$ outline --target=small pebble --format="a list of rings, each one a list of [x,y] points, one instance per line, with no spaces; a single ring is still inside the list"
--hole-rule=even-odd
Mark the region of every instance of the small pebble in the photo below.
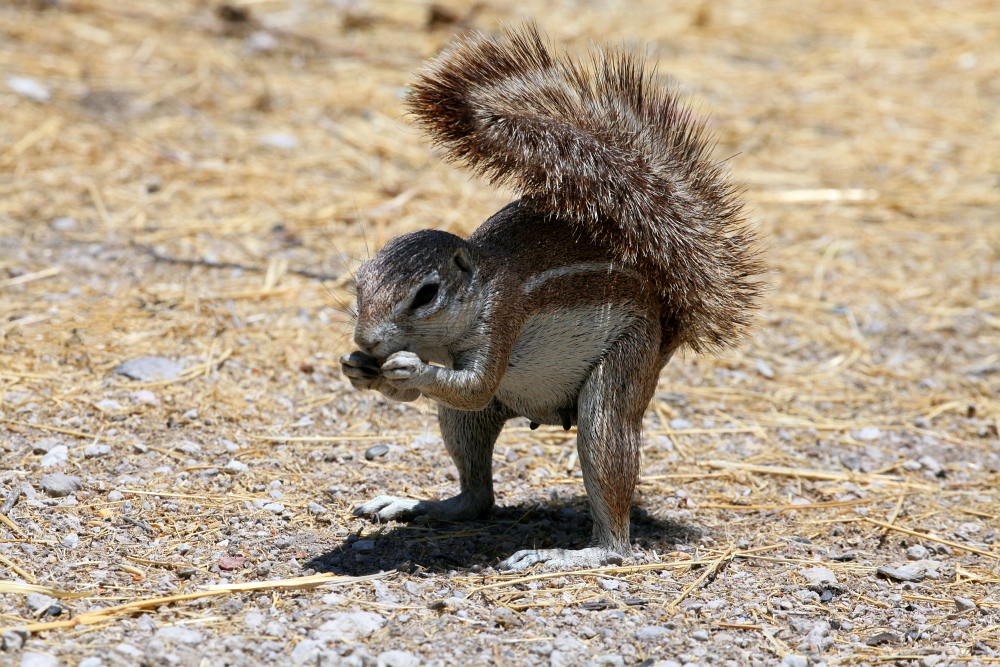
[[[246,562],[246,558],[242,556],[233,556],[225,555],[220,558],[218,562],[220,569],[225,570],[234,570],[242,568]]]
[[[32,447],[32,452],[37,455],[45,455],[55,447],[61,445],[61,441],[51,438],[47,438],[35,442]]]
[[[710,637],[708,631],[701,629],[693,631],[690,636],[694,639],[698,641],[708,641]]]
[[[80,478],[76,476],[71,476],[60,473],[51,473],[43,477],[41,481],[41,486],[44,492],[51,497],[63,497],[71,495],[82,488],[82,482]]]
[[[44,610],[53,605],[57,602],[55,598],[39,593],[29,593],[25,598],[25,604],[32,613],[32,615],[38,615]]]
[[[203,642],[203,634],[199,631],[182,626],[169,626],[158,629],[153,637],[168,642],[195,645]]]
[[[56,231],[71,231],[77,228],[78,224],[74,218],[65,216],[54,218],[50,223],[50,227]]]
[[[930,554],[929,550],[925,547],[921,545],[913,545],[908,547],[906,551],[907,558],[910,560],[922,560],[927,558]]]
[[[878,439],[883,435],[879,428],[871,426],[863,428],[855,434],[856,439],[863,441],[873,441]]]
[[[18,651],[22,648],[27,634],[16,630],[9,630],[4,632],[0,638],[0,648],[6,652],[11,652]]]
[[[377,661],[378,667],[419,667],[422,663],[421,658],[417,656],[407,652],[399,650],[391,650],[379,654]]]
[[[275,502],[271,502],[263,505],[263,509],[273,513],[278,514],[284,512],[285,508],[282,504]]]
[[[364,452],[365,459],[370,461],[376,458],[384,456],[390,451],[388,445],[380,444],[369,448]]]
[[[60,667],[62,664],[59,659],[51,655],[43,653],[26,652],[21,656],[20,667]]]
[[[307,508],[310,514],[318,515],[325,514],[328,510],[317,502],[309,502]]]
[[[227,463],[224,469],[227,473],[234,474],[243,472],[247,472],[249,468],[248,464],[242,462],[234,459]]]
[[[112,399],[104,399],[94,404],[101,410],[107,412],[114,412],[121,411],[124,407],[119,403]]]
[[[79,545],[80,539],[77,533],[69,533],[63,537],[61,543],[63,547],[70,549],[74,549]]]
[[[68,461],[69,456],[68,451],[68,447],[64,445],[58,445],[51,448],[42,458],[40,462],[41,467],[45,468],[52,467],[57,467],[65,465]]]
[[[976,603],[972,600],[967,598],[955,596],[953,599],[958,611],[962,612],[969,611],[976,609],[977,607]]]
[[[897,643],[899,640],[897,636],[890,632],[881,632],[871,637],[865,641],[865,644],[869,646],[879,646],[883,644],[893,643]]]
[[[130,360],[121,364],[112,371],[116,374],[122,375],[141,382],[146,382],[177,379],[183,369],[183,366],[163,357],[153,356],[146,356]]]
[[[922,456],[917,461],[923,468],[932,473],[938,473],[943,469],[940,463],[930,456]]]
[[[263,146],[288,150],[292,150],[299,147],[299,142],[297,138],[287,133],[271,133],[259,137],[257,141],[258,145]]]
[[[808,667],[808,661],[807,657],[790,654],[783,658],[780,664],[783,667]]]
[[[927,570],[909,565],[897,568],[887,567],[877,567],[877,574],[896,581],[911,582],[921,582],[924,578]]]
[[[646,626],[639,629],[636,633],[636,638],[641,641],[654,641],[658,640],[670,632],[665,627],[659,626]]]
[[[84,457],[88,459],[106,456],[111,454],[111,447],[107,445],[94,444],[96,445],[89,445],[84,448]]]
[[[11,90],[21,96],[32,100],[38,102],[44,103],[50,100],[51,94],[48,88],[43,84],[35,79],[27,77],[11,75],[6,78],[6,84]]]
[[[160,402],[156,395],[152,391],[143,389],[133,392],[129,395],[131,400],[135,403],[152,406],[158,406]]]
[[[352,549],[359,551],[369,551],[375,549],[375,540],[370,540],[363,539],[355,541],[352,545]]]

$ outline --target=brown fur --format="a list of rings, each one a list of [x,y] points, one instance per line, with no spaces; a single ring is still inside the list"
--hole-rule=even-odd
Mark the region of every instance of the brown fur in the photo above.
[[[660,369],[682,344],[697,350],[732,347],[745,335],[760,287],[752,278],[763,271],[752,234],[743,221],[742,206],[720,168],[707,160],[704,132],[670,93],[658,88],[638,57],[625,52],[595,50],[592,71],[566,56],[554,58],[531,26],[493,40],[477,35],[432,61],[413,89],[409,102],[419,124],[456,159],[496,182],[512,183],[524,196],[487,220],[468,239],[430,230],[399,236],[359,268],[356,341],[361,349],[341,358],[344,372],[358,389],[375,389],[395,400],[411,401],[422,395],[439,403],[439,418],[446,447],[459,469],[461,493],[443,501],[420,501],[381,496],[360,506],[355,512],[384,520],[426,516],[453,521],[485,515],[494,506],[490,454],[505,421],[522,415],[535,424],[577,425],[580,460],[594,519],[593,548],[571,551],[559,549],[519,551],[500,566],[516,570],[544,560],[557,567],[586,567],[619,560],[630,552],[628,513],[641,462],[641,418],[653,394]]]
[[[745,222],[743,204],[722,167],[708,157],[711,137],[674,94],[658,84],[641,55],[613,48],[593,49],[589,67],[565,53],[553,54],[532,24],[518,31],[506,27],[495,40],[478,34],[460,42],[430,62],[413,86],[407,103],[419,126],[446,150],[445,158],[463,163],[495,184],[507,184],[522,194],[522,201],[544,215],[565,218],[622,261],[648,276],[663,300],[662,324],[672,340],[700,352],[738,346],[748,330],[762,284],[751,279],[764,271],[753,234]]]

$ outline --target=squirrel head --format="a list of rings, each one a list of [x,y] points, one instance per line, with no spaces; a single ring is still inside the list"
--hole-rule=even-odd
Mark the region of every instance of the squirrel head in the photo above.
[[[391,354],[404,350],[412,352],[429,362],[448,363],[446,349],[449,344],[464,338],[473,320],[477,295],[477,269],[473,250],[465,240],[453,234],[435,230],[421,230],[394,238],[373,257],[359,267],[356,277],[358,316],[354,338],[358,346],[382,363]]]

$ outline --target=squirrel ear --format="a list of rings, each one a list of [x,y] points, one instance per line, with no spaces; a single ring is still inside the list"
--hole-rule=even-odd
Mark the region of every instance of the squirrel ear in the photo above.
[[[471,255],[465,248],[458,248],[453,257],[453,261],[462,271],[471,273],[474,265]]]

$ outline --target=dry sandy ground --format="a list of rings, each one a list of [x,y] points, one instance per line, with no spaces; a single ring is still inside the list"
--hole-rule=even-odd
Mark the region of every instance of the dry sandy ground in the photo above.
[[[993,2],[507,2],[464,3],[257,0],[235,3],[14,0],[0,7],[0,501],[17,498],[0,519],[0,665],[581,665],[956,665],[1000,663],[1000,441],[1000,188],[1000,13]],[[622,567],[568,574],[497,575],[488,568],[520,547],[585,544],[590,525],[571,432],[511,423],[494,457],[499,506],[491,520],[454,525],[373,525],[350,516],[353,505],[382,492],[434,498],[454,493],[457,485],[428,404],[397,405],[349,389],[335,360],[349,345],[349,268],[397,233],[431,226],[465,234],[510,198],[441,163],[402,115],[401,94],[411,73],[454,34],[531,14],[554,40],[584,48],[589,37],[642,43],[718,128],[718,155],[746,185],[774,273],[758,337],[743,350],[720,358],[679,357],[666,369],[647,417],[644,474],[633,519],[637,556]],[[142,382],[112,373],[121,363],[157,354],[185,369],[177,378]],[[79,478],[61,498],[52,472]],[[369,461],[364,452],[379,444],[389,451]]]

